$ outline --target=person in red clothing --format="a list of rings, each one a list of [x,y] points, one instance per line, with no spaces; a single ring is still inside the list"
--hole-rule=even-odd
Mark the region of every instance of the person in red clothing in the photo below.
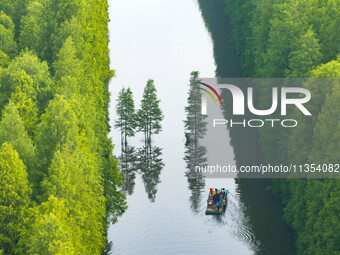
[[[213,188],[210,188],[209,197],[213,197]]]

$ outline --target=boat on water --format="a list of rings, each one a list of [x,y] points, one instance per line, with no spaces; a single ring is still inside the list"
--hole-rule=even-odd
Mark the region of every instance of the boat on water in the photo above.
[[[210,189],[207,201],[207,204],[206,215],[215,214],[221,214],[225,211],[227,203],[227,198],[229,191],[230,190],[226,189],[222,188],[223,189],[217,189],[218,190],[218,194],[223,194],[222,197],[222,203],[219,208],[218,210],[217,206],[215,201],[214,203],[214,195],[216,191],[215,191],[216,189]]]

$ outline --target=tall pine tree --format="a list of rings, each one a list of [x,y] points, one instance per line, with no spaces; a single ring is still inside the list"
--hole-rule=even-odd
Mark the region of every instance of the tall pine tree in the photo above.
[[[148,80],[148,81],[144,89],[143,98],[141,104],[141,109],[138,110],[137,115],[137,127],[138,131],[144,132],[145,144],[151,144],[151,140],[152,134],[158,134],[162,130],[161,123],[164,117],[162,112],[159,106],[160,100],[157,98],[155,85],[153,80]]]
[[[0,144],[6,141],[12,145],[14,149],[18,152],[20,158],[31,171],[35,164],[34,164],[35,154],[34,149],[32,141],[26,132],[24,123],[20,116],[17,108],[14,103],[10,101],[5,108],[3,113],[3,117],[0,123]]]
[[[116,110],[118,117],[116,121],[115,122],[115,127],[120,129],[121,131],[121,137],[122,149],[127,147],[127,137],[134,136],[135,132],[135,109],[132,91],[129,87],[128,89],[123,88],[119,93],[118,99],[117,102]]]
[[[27,178],[26,168],[18,154],[11,145],[6,142],[0,146],[0,246],[4,254],[16,254],[17,245],[21,234],[25,229],[25,218],[27,217],[28,207],[30,203],[30,197],[31,190],[30,190]]]

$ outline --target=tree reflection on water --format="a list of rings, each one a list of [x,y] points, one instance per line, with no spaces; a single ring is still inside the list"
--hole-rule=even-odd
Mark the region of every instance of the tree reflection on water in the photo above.
[[[123,150],[121,155],[119,158],[120,165],[123,175],[124,173],[123,187],[122,189],[125,194],[132,195],[134,191],[136,174],[140,174],[144,184],[145,190],[151,202],[155,202],[157,191],[157,186],[160,182],[160,174],[164,166],[162,159],[162,148],[155,146],[150,145],[152,144],[148,144],[140,148],[136,148],[132,146],[128,146]]]

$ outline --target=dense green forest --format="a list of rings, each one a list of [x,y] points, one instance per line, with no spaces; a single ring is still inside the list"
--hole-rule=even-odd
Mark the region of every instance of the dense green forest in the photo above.
[[[114,72],[109,69],[107,0],[1,0],[0,5],[0,109],[1,113],[0,134],[0,254],[101,254],[107,246],[106,230],[110,223],[114,223],[126,208],[124,195],[117,190],[122,181],[117,162],[111,155],[113,146],[108,136],[108,106],[109,100],[108,83]]]
[[[340,2],[336,0],[290,0],[286,1],[274,0],[254,0],[250,1],[236,0],[226,0],[226,12],[231,25],[233,41],[236,47],[240,61],[242,77],[250,77],[273,78],[279,77],[300,78],[340,78]],[[339,80],[335,79],[325,83],[306,83],[305,87],[311,91],[313,98],[312,103],[308,106],[314,115],[306,121],[302,119],[299,126],[286,132],[281,128],[264,128],[259,130],[260,144],[267,162],[276,164],[281,163],[339,163],[340,159],[340,87]],[[292,226],[296,234],[297,254],[340,254],[340,179],[286,179],[284,180],[274,180],[271,187],[272,191],[279,195],[284,205],[284,217]],[[261,97],[258,101],[263,104],[270,102],[271,98]],[[302,118],[296,115],[296,119]]]

